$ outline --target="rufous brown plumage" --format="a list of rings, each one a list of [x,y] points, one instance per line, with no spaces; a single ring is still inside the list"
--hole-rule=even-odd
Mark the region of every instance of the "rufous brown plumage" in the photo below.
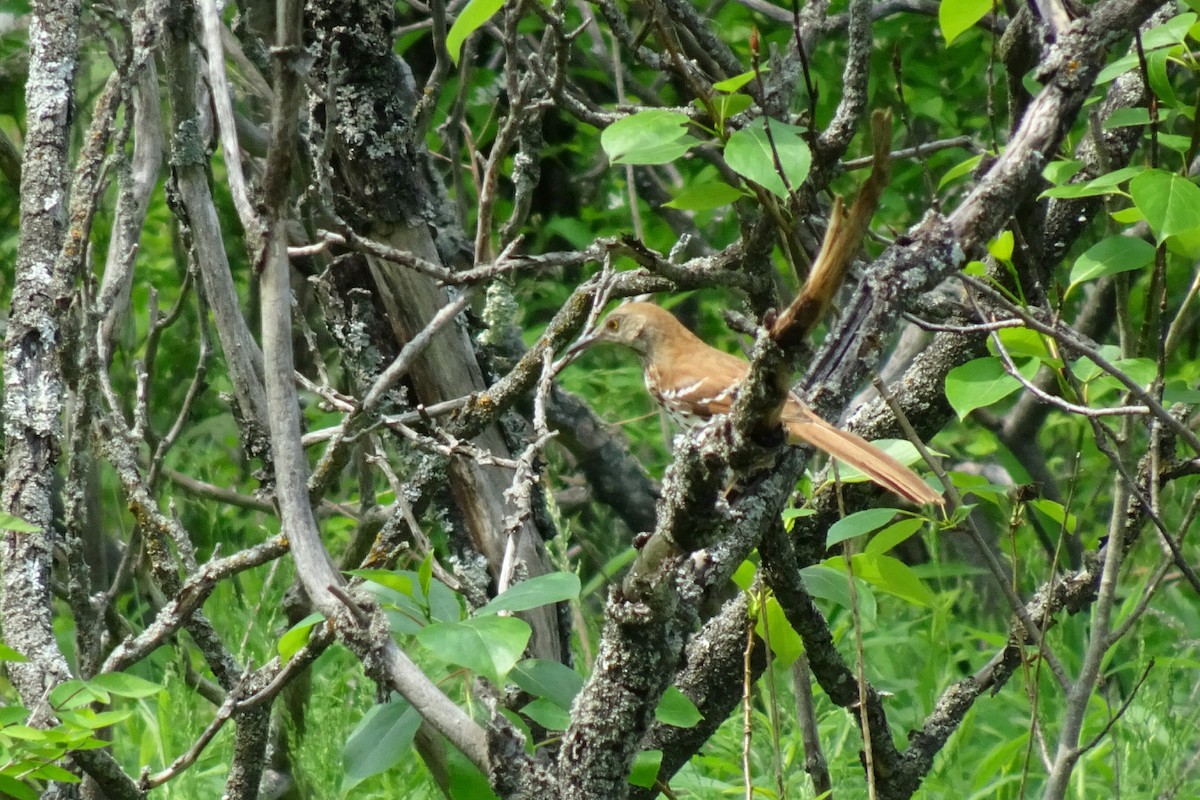
[[[742,359],[709,346],[664,309],[650,303],[632,302],[620,306],[606,317],[595,334],[577,345],[574,351],[596,342],[611,342],[631,348],[641,358],[647,390],[677,422],[688,427],[732,410],[738,385],[746,375],[748,365]],[[857,435],[839,429],[822,419],[794,395],[789,395],[780,416],[792,444],[806,443],[858,469],[879,485],[915,503],[944,503],[943,498],[910,469]]]

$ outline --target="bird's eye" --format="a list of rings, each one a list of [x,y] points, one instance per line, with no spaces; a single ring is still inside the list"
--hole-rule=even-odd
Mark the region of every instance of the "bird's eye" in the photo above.
[[[612,331],[616,331],[619,327],[619,321],[616,319],[609,319],[606,323],[606,329]]]

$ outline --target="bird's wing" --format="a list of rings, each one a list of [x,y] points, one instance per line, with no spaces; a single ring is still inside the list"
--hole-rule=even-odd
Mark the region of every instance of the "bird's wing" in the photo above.
[[[702,349],[693,349],[672,363],[676,386],[685,391],[687,399],[704,409],[702,414],[708,416],[726,414],[731,411],[738,387],[747,372],[747,363],[728,353],[707,346]]]
[[[842,430],[828,423],[796,398],[792,398],[785,407],[782,417],[790,438],[810,445],[861,471],[877,484],[915,503],[922,504],[933,503],[941,505],[945,500],[930,487],[913,471],[859,436]]]

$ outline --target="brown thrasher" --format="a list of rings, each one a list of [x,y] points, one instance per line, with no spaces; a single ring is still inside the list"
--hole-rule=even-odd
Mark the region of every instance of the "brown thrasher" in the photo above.
[[[639,355],[643,366],[645,383],[649,392],[677,423],[689,427],[731,410],[738,385],[747,373],[748,365],[741,359],[707,345],[664,309],[650,303],[630,302],[617,308],[607,316],[596,333],[578,343],[570,352],[574,353],[593,343],[608,342],[627,346]],[[806,443],[858,469],[879,485],[915,503],[943,503],[944,499],[910,469],[860,437],[837,428],[823,420],[794,395],[789,395],[780,414],[791,444]]]

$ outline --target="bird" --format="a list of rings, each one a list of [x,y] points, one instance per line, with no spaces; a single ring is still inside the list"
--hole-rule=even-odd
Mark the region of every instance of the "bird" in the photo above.
[[[614,343],[631,349],[640,357],[646,389],[675,422],[686,429],[732,410],[739,384],[747,375],[748,365],[743,359],[709,346],[666,310],[650,302],[627,302],[608,314],[593,333],[582,338],[567,353],[571,357],[595,343]],[[916,504],[944,504],[944,498],[907,467],[862,438],[826,422],[794,394],[789,394],[780,415],[790,444],[807,444],[861,471],[875,483]]]

